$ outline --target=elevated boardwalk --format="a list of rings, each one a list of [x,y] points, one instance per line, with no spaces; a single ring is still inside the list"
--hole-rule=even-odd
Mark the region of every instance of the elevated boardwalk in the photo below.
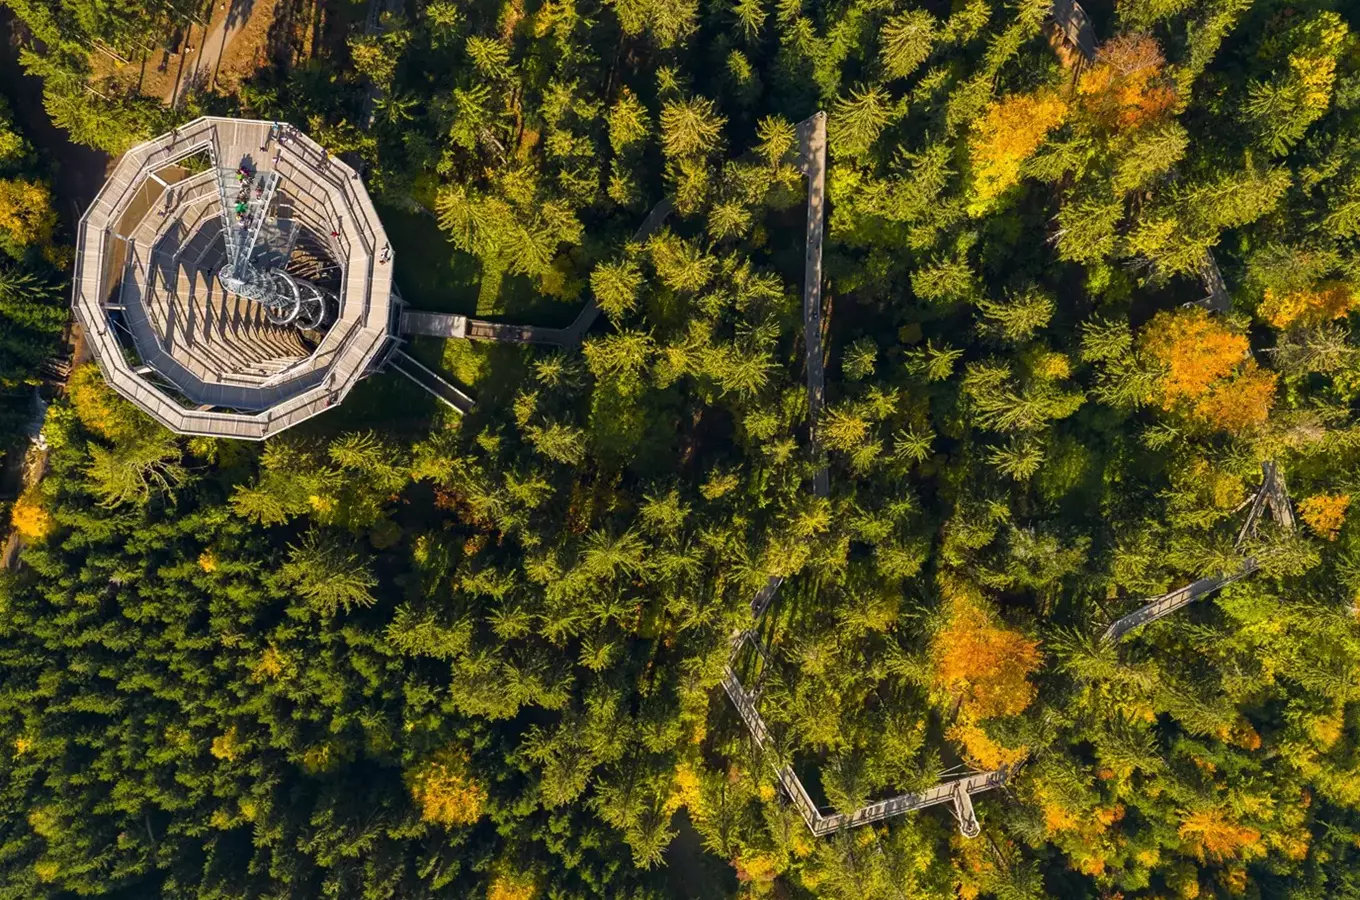
[[[1146,624],[1159,620],[1256,572],[1260,566],[1255,558],[1247,557],[1236,571],[1199,579],[1192,583],[1147,601],[1144,605],[1111,623],[1102,635],[1102,640],[1108,642],[1118,641],[1130,632]],[[1296,526],[1283,475],[1274,461],[1262,462],[1263,481],[1255,495],[1243,506],[1250,506],[1247,518],[1234,544],[1239,551],[1249,538],[1256,535],[1256,527],[1263,512],[1268,508],[1279,526],[1287,531],[1294,531]]]
[[[400,329],[402,334],[431,336],[507,343],[540,344],[568,348],[577,346],[583,341],[602,311],[592,295],[570,326],[560,328],[493,322],[454,314],[434,313],[411,310],[403,312]],[[670,199],[664,199],[654,206],[632,237],[634,244],[643,242],[662,225],[673,209]]]
[[[971,801],[972,795],[1004,786],[1009,773],[1004,769],[973,773],[943,782],[923,791],[898,795],[863,807],[851,813],[822,814],[791,766],[780,767],[777,776],[780,784],[814,835],[823,836],[845,829],[871,824],[898,815],[943,804],[951,804],[962,835],[975,838],[981,831]],[[728,666],[721,684],[757,744],[768,748],[772,742],[771,735],[757,708],[755,696],[744,688],[734,670]]]
[[[1097,42],[1093,26],[1088,15],[1076,0],[1053,0],[1050,13],[1052,18],[1062,31],[1065,39],[1089,62],[1094,60],[1097,52]]]
[[[822,264],[825,209],[826,142],[826,113],[820,111],[798,125],[799,156],[797,164],[808,180],[808,194],[803,307],[811,449],[815,468],[813,479],[815,496],[829,497],[829,473],[820,441],[821,420],[825,405],[825,386],[822,341]]]
[[[826,403],[822,345],[822,249],[825,217],[826,117],[822,111],[798,125],[798,165],[809,181],[803,308],[811,446],[815,468],[812,488],[815,496],[829,497],[829,473],[819,439],[819,422]],[[1005,769],[972,773],[940,783],[924,791],[899,795],[868,805],[850,813],[822,814],[790,764],[777,770],[778,782],[813,834],[819,837],[936,805],[951,804],[962,835],[971,839],[981,832],[970,797],[975,794],[1003,786],[1009,774]],[[756,744],[765,748],[771,744],[771,734],[757,708],[759,693],[746,690],[732,664],[748,642],[769,662],[752,631],[743,630],[734,635],[732,653],[721,683]],[[760,621],[785,580],[779,576],[770,576],[749,603],[753,621]]]

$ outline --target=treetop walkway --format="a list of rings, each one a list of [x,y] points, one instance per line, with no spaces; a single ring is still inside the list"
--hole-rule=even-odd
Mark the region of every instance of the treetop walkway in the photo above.
[[[814,835],[823,836],[845,829],[870,824],[895,816],[938,805],[951,804],[961,832],[966,837],[976,837],[980,830],[971,799],[972,795],[1003,786],[1008,778],[1008,770],[974,771],[959,775],[954,771],[943,773],[946,780],[925,790],[897,795],[862,807],[850,813],[824,814],[811,797],[791,765],[783,765],[776,771],[779,783]],[[744,687],[732,666],[728,664],[721,684],[757,745],[768,749],[773,743],[771,732],[758,711],[759,689],[750,692]],[[748,640],[763,654],[748,630],[735,641],[734,656]]]
[[[1111,623],[1102,634],[1102,640],[1108,642],[1117,641],[1136,628],[1165,617],[1188,605],[1252,574],[1258,570],[1259,562],[1253,556],[1244,559],[1237,570],[1199,579],[1190,584],[1149,600],[1141,607]],[[1294,531],[1296,526],[1283,475],[1273,461],[1262,462],[1263,480],[1255,495],[1237,509],[1251,506],[1247,518],[1236,539],[1235,548],[1241,550],[1249,538],[1256,536],[1260,516],[1268,509],[1278,525],[1286,531]]]
[[[829,471],[819,438],[820,417],[826,403],[822,341],[822,250],[825,221],[826,114],[820,111],[797,126],[797,167],[808,178],[808,196],[803,301],[804,339],[806,358],[810,447],[814,468],[812,491],[817,498],[830,495]],[[981,831],[971,801],[972,795],[1004,785],[1009,773],[1002,769],[950,777],[954,772],[943,773],[946,780],[926,790],[894,796],[846,813],[823,814],[790,764],[777,769],[777,780],[814,835],[821,836],[937,805],[951,804],[962,835],[975,838]],[[759,689],[747,691],[732,664],[748,642],[768,664],[769,659],[749,628],[734,635],[732,654],[721,684],[757,745],[765,748],[772,743],[771,732],[758,711]],[[753,622],[760,621],[785,580],[781,576],[770,576],[749,602]]]
[[[403,334],[511,343],[541,344],[570,348],[580,344],[598,319],[601,309],[592,294],[570,326],[559,328],[495,322],[449,313],[433,313],[411,310],[403,311],[400,329]],[[674,208],[672,203],[667,197],[656,204],[631,238],[633,243],[642,243],[663,224]]]
[[[1088,15],[1076,0],[1053,0],[1050,12],[1051,17],[1061,30],[1065,39],[1080,52],[1087,62],[1094,60],[1097,52],[1097,42],[1093,26]]]

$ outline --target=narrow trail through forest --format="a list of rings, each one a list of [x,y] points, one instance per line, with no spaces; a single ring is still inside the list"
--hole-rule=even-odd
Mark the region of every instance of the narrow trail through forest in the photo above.
[[[233,41],[247,25],[257,0],[232,0],[228,9],[215,11],[222,14],[206,31],[199,45],[191,52],[186,49],[182,54],[180,72],[164,99],[172,109],[182,103],[189,91],[210,86],[215,81],[223,59]],[[188,33],[192,36],[192,25]]]

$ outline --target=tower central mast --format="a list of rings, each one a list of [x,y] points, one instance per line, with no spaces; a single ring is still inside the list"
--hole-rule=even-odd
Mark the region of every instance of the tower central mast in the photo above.
[[[318,328],[326,318],[328,294],[314,283],[290,274],[280,267],[260,265],[256,252],[263,226],[269,217],[281,180],[277,171],[259,169],[243,160],[235,170],[219,168],[217,182],[227,260],[218,272],[218,278],[226,291],[259,303],[265,307],[267,317],[273,325],[294,325],[305,330]]]

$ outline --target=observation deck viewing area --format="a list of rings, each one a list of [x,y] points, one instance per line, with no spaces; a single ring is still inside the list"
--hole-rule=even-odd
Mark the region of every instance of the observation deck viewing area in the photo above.
[[[262,439],[337,404],[381,356],[393,329],[391,252],[373,204],[354,170],[292,127],[269,122],[206,117],[124,153],[78,228],[73,305],[108,384],[166,426],[180,433]]]

